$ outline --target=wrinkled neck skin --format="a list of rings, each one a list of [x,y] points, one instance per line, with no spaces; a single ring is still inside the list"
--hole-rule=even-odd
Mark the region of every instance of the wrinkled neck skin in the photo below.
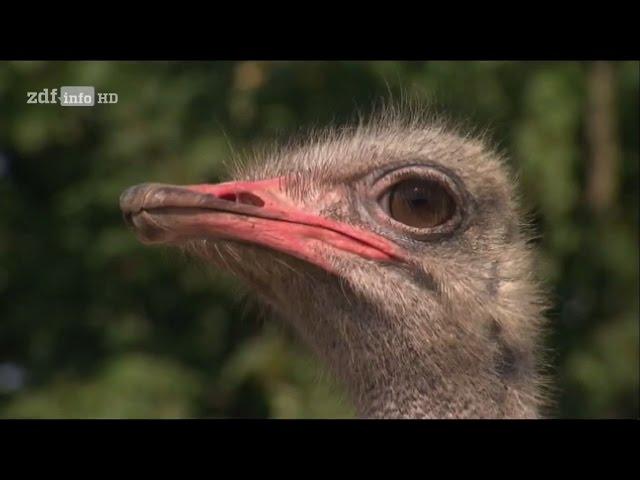
[[[345,386],[360,418],[414,419],[479,418],[538,418],[538,400],[533,346],[535,342],[523,336],[520,341],[506,340],[491,318],[471,319],[470,323],[487,326],[474,331],[462,327],[450,318],[444,319],[404,316],[400,319],[342,294],[335,291],[329,311],[322,295],[312,296],[317,302],[297,302],[290,297],[287,304],[292,308],[277,309],[295,328],[303,339],[327,365],[331,373]],[[399,321],[403,323],[403,329],[396,328]],[[426,326],[436,326],[430,330]]]

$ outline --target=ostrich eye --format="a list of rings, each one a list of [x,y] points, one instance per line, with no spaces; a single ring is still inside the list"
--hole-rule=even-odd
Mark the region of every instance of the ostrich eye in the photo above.
[[[438,226],[444,223],[454,215],[456,207],[455,201],[445,187],[435,180],[417,178],[404,180],[392,186],[385,197],[386,209],[389,215],[395,220],[410,227],[419,228],[429,228]]]

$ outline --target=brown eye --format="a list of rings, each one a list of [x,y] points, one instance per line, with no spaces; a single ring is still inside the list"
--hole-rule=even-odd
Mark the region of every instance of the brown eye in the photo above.
[[[418,228],[424,228],[435,227],[444,223],[454,215],[456,206],[455,202],[448,190],[437,181],[426,179],[408,179],[398,183],[390,189],[388,200],[388,213],[395,220],[411,227]]]

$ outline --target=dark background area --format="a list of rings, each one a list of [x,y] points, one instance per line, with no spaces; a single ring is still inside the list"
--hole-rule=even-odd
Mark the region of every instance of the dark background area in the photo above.
[[[637,417],[639,380],[638,286],[639,62],[426,62],[1,62],[0,67],[0,417],[58,418],[221,417],[352,417],[350,405],[304,348],[275,322],[261,317],[238,283],[168,249],[143,247],[124,226],[118,207],[118,196],[125,187],[139,182],[196,183],[224,180],[224,164],[235,150],[281,138],[306,127],[346,122],[385,98],[402,93],[435,105],[450,117],[487,131],[495,145],[507,153],[519,174],[525,205],[533,211],[542,257],[538,271],[554,296],[547,344],[557,397],[555,417]],[[26,93],[65,85],[93,85],[98,92],[117,92],[119,103],[85,108],[26,104]]]

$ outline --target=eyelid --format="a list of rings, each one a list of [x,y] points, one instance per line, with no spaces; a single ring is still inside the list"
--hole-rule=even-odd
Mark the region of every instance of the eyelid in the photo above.
[[[385,173],[376,178],[373,182],[372,189],[373,196],[379,201],[384,194],[388,191],[396,184],[405,179],[413,178],[430,179],[439,183],[450,193],[457,203],[459,195],[455,186],[449,175],[432,166],[420,165],[413,165],[400,167]]]

